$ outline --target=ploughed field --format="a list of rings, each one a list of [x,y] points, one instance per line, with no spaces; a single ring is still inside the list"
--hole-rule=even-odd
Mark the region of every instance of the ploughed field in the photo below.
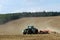
[[[60,34],[57,34],[60,33],[60,16],[55,16],[53,17],[27,17],[15,20],[14,20],[2,25],[0,25],[0,40],[60,40]],[[57,33],[45,34],[37,34],[27,35],[23,35],[23,32],[25,28],[26,30],[27,26],[31,26],[30,25],[34,26],[36,28],[40,31],[40,30],[44,30],[47,29],[48,30],[57,32]]]
[[[6,24],[0,25],[0,35],[18,35],[22,34],[22,33],[24,30],[25,29],[29,26],[33,26],[39,30],[39,31],[42,30],[46,30],[55,31],[60,33],[60,16],[54,16],[52,17],[26,17],[19,19],[8,22]]]
[[[28,35],[0,35],[0,40],[60,40],[60,34],[28,34],[30,35],[26,34]]]

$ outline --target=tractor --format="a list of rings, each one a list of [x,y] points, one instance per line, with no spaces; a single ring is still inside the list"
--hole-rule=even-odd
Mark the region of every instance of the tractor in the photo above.
[[[35,26],[28,26],[28,28],[24,29],[23,34],[38,34],[38,29],[36,28],[33,27]]]

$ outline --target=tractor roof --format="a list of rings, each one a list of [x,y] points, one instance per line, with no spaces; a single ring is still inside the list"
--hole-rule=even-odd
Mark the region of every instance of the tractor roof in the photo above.
[[[28,28],[34,28],[34,26],[28,26]]]

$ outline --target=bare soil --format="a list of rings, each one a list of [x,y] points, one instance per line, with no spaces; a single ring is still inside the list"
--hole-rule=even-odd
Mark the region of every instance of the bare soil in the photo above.
[[[0,40],[60,40],[60,34],[34,34],[36,35],[33,34],[31,35],[0,35]]]
[[[60,33],[60,16],[55,16],[51,17],[27,17],[15,20],[14,20],[2,25],[0,25],[0,35],[18,35],[22,34],[22,31],[26,28],[28,28],[26,27],[31,25],[35,27],[39,30],[42,30],[40,29],[45,30],[46,29],[58,32]]]

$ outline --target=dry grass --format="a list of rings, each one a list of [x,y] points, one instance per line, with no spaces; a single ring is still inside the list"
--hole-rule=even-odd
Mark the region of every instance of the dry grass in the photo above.
[[[60,34],[33,34],[31,35],[0,35],[0,40],[60,40]]]

